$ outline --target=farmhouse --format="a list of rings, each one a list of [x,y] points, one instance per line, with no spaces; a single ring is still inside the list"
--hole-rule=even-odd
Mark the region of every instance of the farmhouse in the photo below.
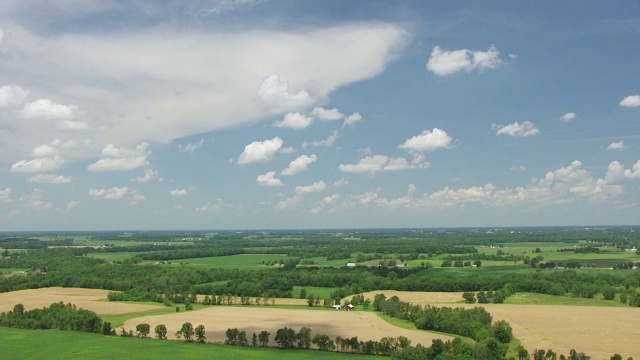
[[[332,308],[336,310],[338,310],[342,309],[342,306],[340,305],[333,305]]]

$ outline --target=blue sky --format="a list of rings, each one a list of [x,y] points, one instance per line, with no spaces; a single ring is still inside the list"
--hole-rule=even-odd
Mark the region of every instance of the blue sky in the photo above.
[[[0,230],[357,228],[406,227],[596,225],[637,224],[640,217],[640,7],[637,1],[524,2],[322,1],[213,0],[209,1],[152,1],[8,0],[0,4]]]

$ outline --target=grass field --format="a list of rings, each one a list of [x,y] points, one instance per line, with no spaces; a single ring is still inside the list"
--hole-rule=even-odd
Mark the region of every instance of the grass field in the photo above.
[[[629,305],[620,303],[618,297],[614,300],[604,300],[601,294],[597,294],[593,299],[573,297],[569,295],[560,296],[532,293],[517,293],[510,296],[505,300],[505,304],[519,304],[542,305],[556,305],[579,306],[619,307],[624,307],[628,309]]]
[[[268,268],[272,267],[261,264],[262,260],[266,262],[275,261],[288,258],[286,255],[280,254],[272,255],[274,254],[241,254],[243,255],[222,256],[197,258],[189,259],[173,260],[172,263],[181,263],[198,266],[216,268],[238,268],[242,269],[257,268]]]
[[[163,341],[152,339],[147,339],[115,337],[68,331],[46,330],[31,330],[0,328],[0,359],[30,359],[45,358],[49,360],[86,359],[117,359],[154,360],[167,358],[169,353],[172,359],[233,359],[280,360],[284,358],[292,358],[304,360],[326,359],[330,360],[369,359],[381,359],[385,357],[304,350],[282,350],[267,348],[240,347],[210,344],[187,343],[179,341]]]
[[[307,296],[313,294],[320,296],[321,299],[329,298],[330,294],[340,288],[334,287],[324,287],[302,286],[294,286],[292,293],[294,298],[299,298],[300,292],[304,287],[306,291]]]

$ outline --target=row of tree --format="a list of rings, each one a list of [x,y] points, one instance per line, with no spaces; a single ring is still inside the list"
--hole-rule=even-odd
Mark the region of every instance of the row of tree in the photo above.
[[[60,302],[53,303],[48,307],[40,309],[25,310],[23,304],[16,304],[12,311],[0,313],[0,326],[30,329],[53,329],[92,332],[96,333],[103,331],[103,324],[101,318],[94,312],[82,309],[77,309],[75,305]]]

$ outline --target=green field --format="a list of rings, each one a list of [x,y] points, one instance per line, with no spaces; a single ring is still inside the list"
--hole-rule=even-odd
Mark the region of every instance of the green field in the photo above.
[[[324,287],[302,286],[294,286],[292,293],[294,298],[299,298],[300,292],[304,287],[306,291],[307,296],[313,294],[320,296],[321,299],[329,298],[331,293],[339,289],[340,288],[334,287]]]
[[[192,265],[215,268],[239,268],[237,269],[262,268],[266,269],[274,267],[261,264],[262,261],[267,262],[276,261],[287,258],[287,255],[277,254],[276,255],[270,254],[245,254],[241,255],[222,256],[174,260],[171,263],[182,263]]]
[[[559,296],[533,293],[526,293],[517,293],[510,296],[505,300],[504,304],[516,304],[539,305],[556,305],[579,306],[619,307],[628,307],[628,305],[619,302],[619,296],[614,300],[604,300],[601,294],[597,294],[593,299],[575,297],[568,295]]]
[[[382,359],[385,357],[342,353],[322,352],[310,350],[282,350],[267,348],[240,347],[209,344],[187,343],[179,341],[164,341],[153,339],[128,338],[68,331],[48,330],[29,330],[6,328],[0,328],[0,359],[30,359],[45,358],[49,360],[86,359],[118,359],[155,360],[170,357],[174,359],[248,359],[279,360],[285,358],[293,358],[303,360],[328,359],[332,360],[353,359]]]

